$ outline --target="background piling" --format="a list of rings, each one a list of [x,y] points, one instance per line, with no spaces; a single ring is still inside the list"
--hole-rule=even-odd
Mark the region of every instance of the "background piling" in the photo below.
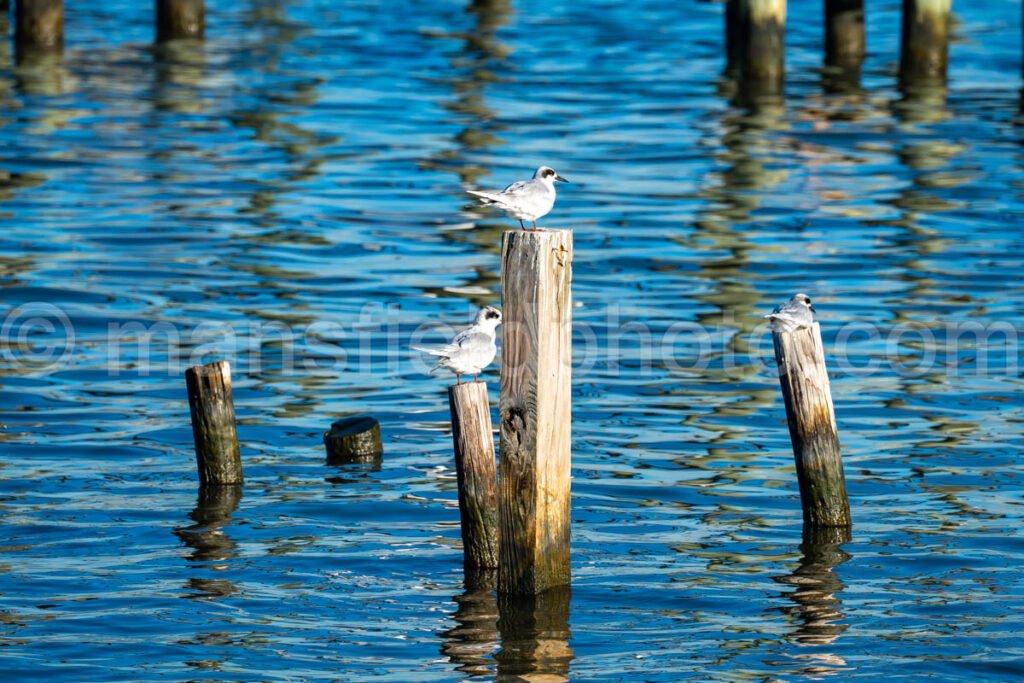
[[[533,594],[570,583],[571,366],[571,275],[573,248],[571,231],[513,231],[504,233],[502,257],[503,334],[500,402],[499,593]]]
[[[35,54],[45,54],[58,53],[63,50],[64,39],[63,30],[64,21],[63,0],[16,0],[15,9],[15,42],[18,59]]]
[[[767,95],[781,95],[784,79],[784,63],[786,0],[728,0],[725,11],[727,67],[738,79],[738,96],[743,99]]]
[[[194,367],[186,370],[186,380],[196,452],[199,477],[201,485],[237,485],[243,483],[243,477],[233,401],[230,366],[225,360]]]
[[[330,431],[324,433],[324,440],[327,456],[327,464],[332,466],[357,463],[375,465],[380,463],[383,453],[381,429],[378,420],[369,416],[352,416],[337,420],[332,425]]]
[[[915,82],[945,83],[948,63],[948,43],[952,0],[903,0],[902,15],[902,32],[900,70],[900,80],[904,85]]]
[[[838,68],[845,72],[859,73],[865,54],[866,42],[865,31],[864,0],[824,0],[825,46],[825,66]]]
[[[459,504],[464,552],[464,565],[468,568],[494,568],[498,566],[498,508],[497,475],[487,384],[482,381],[449,386],[448,393],[451,414],[454,450],[457,473]]]
[[[205,30],[205,0],[156,0],[156,33],[158,42],[177,39],[203,39]]]
[[[835,415],[825,363],[819,323],[789,331],[773,331],[775,354],[793,448],[805,523],[822,526],[845,526],[851,523]]]

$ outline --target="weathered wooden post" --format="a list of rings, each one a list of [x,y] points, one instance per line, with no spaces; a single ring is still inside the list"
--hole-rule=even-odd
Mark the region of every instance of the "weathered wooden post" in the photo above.
[[[773,331],[774,348],[794,454],[805,524],[824,526],[847,526],[851,521],[836,421],[824,356],[819,323],[808,327]]]
[[[203,39],[205,29],[205,0],[156,0],[156,25],[157,41],[162,42],[177,39]]]
[[[779,95],[782,91],[784,76],[784,61],[786,0],[727,0],[725,13],[726,33],[727,71],[738,75],[740,99],[747,99],[763,95]]]
[[[340,419],[332,423],[330,431],[324,433],[324,440],[327,456],[327,464],[331,466],[356,463],[369,464],[379,464],[383,454],[382,440],[380,424],[375,418],[367,416],[355,416]]]
[[[452,424],[452,433],[458,484],[458,494],[464,552],[464,566],[468,568],[494,568],[498,566],[498,509],[497,476],[492,428],[486,382],[471,382],[466,384],[449,386],[448,393]]]
[[[949,29],[952,0],[903,0],[902,19],[902,34],[900,68],[900,79],[902,84],[906,85],[916,82],[935,83],[945,83],[947,70]]]
[[[865,54],[865,41],[864,0],[824,0],[825,40],[825,65],[847,72],[859,73]]]
[[[194,366],[186,371],[186,380],[197,459],[199,477],[201,485],[239,485],[244,482],[236,426],[232,390],[230,365],[224,360],[200,366]]]
[[[571,280],[573,249],[572,231],[533,231],[512,230],[504,233],[502,256],[503,343],[501,371],[499,524],[500,528],[498,592],[529,595],[570,583],[571,376]]]
[[[17,0],[15,7],[15,34],[16,54],[19,59],[35,54],[59,53],[63,50],[64,36],[63,27],[64,21],[63,0]]]

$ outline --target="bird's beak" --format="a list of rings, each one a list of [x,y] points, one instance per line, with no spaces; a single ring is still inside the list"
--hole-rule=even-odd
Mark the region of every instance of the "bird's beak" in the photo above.
[[[562,177],[558,175],[555,175],[554,180],[566,183],[570,182],[569,181]]]
[[[809,310],[813,313],[817,313],[816,312],[814,308],[813,305],[808,305]]]

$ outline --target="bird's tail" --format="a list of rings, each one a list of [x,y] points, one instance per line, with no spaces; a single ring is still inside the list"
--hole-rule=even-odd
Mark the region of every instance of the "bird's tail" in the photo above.
[[[503,204],[505,203],[499,196],[494,193],[471,190],[467,190],[468,193],[479,198],[482,203],[487,204]]]
[[[410,348],[413,350],[425,353],[436,356],[444,356],[446,352],[442,349],[422,347],[412,346]]]

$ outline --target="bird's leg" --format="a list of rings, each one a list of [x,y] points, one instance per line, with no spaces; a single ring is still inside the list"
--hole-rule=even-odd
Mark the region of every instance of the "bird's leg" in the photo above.
[[[457,384],[460,385],[461,385],[461,375],[459,374],[457,374]]]
[[[533,230],[531,231],[536,232],[537,230],[536,221],[532,221],[533,226]]]
[[[473,378],[474,383],[477,383],[478,381],[477,377],[477,373],[474,373]]]
[[[519,219],[520,224],[522,229],[525,230],[526,230],[525,226],[522,219]]]

